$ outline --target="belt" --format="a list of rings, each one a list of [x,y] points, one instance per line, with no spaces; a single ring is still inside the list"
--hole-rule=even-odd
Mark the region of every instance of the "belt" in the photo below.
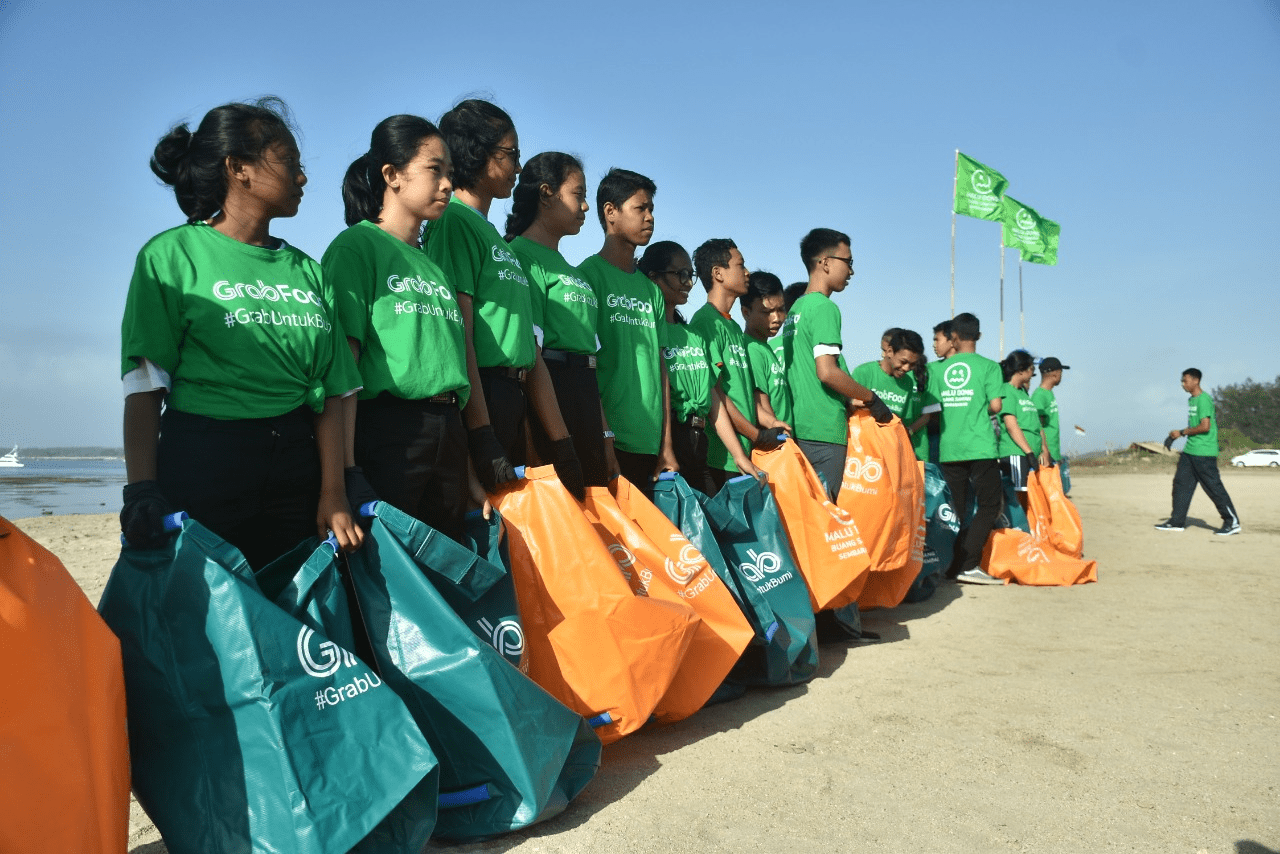
[[[451,391],[432,396],[424,399],[425,402],[435,404],[444,404],[457,405],[459,402],[459,394],[455,391]]]
[[[479,368],[479,373],[485,376],[512,379],[518,382],[523,382],[528,372],[527,368],[503,367],[483,367]]]
[[[582,367],[593,369],[597,368],[597,356],[593,355],[588,355],[548,348],[544,348],[542,352],[544,361],[560,363],[570,367]]]
[[[384,391],[373,398],[361,401],[358,405],[370,405],[375,407],[414,407],[422,404],[445,405],[457,406],[461,400],[457,391],[448,391],[424,398],[409,399],[400,397],[388,391]]]
[[[705,417],[693,414],[684,419],[675,418],[675,423],[698,429],[705,429],[707,421]]]

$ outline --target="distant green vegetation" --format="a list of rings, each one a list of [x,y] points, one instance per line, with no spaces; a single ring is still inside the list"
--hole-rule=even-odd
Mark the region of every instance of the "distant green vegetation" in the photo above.
[[[32,458],[123,458],[124,454],[123,448],[117,447],[85,446],[75,446],[77,447],[19,448],[19,459]]]
[[[1280,441],[1280,375],[1275,381],[1259,383],[1249,378],[1242,383],[1213,388],[1212,396],[1215,401],[1220,445],[1226,446],[1223,437],[1228,428],[1245,440],[1238,446],[1241,451],[1263,446],[1276,446]]]

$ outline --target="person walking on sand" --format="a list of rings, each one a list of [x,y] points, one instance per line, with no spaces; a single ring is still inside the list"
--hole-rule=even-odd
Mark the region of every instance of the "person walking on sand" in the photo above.
[[[1224,524],[1214,532],[1219,536],[1229,536],[1241,533],[1241,526],[1233,504],[1221,481],[1217,463],[1218,448],[1215,406],[1212,397],[1201,389],[1202,372],[1195,368],[1188,368],[1181,375],[1181,386],[1190,396],[1188,403],[1188,427],[1170,431],[1163,445],[1169,450],[1176,439],[1185,437],[1187,440],[1179,460],[1172,486],[1172,513],[1168,520],[1154,527],[1159,531],[1183,531],[1192,497],[1198,484],[1202,487],[1221,515]]]

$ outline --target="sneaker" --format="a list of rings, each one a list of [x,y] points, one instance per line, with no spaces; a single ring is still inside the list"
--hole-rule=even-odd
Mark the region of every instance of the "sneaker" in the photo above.
[[[1154,528],[1161,531],[1171,531],[1180,532],[1185,530],[1184,526],[1176,526],[1167,521],[1163,523],[1155,525]]]
[[[975,568],[962,572],[955,578],[959,582],[964,583],[990,585],[1004,585],[1004,580],[995,578],[979,568]]]
[[[1218,536],[1229,536],[1239,534],[1241,531],[1241,527],[1238,522],[1234,523],[1227,522],[1213,533]]]

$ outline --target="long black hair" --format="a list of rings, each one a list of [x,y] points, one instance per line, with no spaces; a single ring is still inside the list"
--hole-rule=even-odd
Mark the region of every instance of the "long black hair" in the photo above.
[[[515,131],[514,122],[505,111],[490,102],[479,99],[466,99],[440,117],[440,128],[453,159],[453,183],[455,188],[467,190],[472,189],[481,176],[489,159],[493,155],[504,136]]]
[[[1005,383],[1009,382],[1014,374],[1032,368],[1035,360],[1030,353],[1021,349],[1010,351],[1008,356],[1000,363]]]
[[[268,96],[249,103],[229,103],[209,110],[193,134],[185,122],[174,127],[158,142],[150,159],[150,168],[161,181],[173,187],[178,204],[190,223],[208,219],[222,210],[228,191],[226,163],[230,156],[246,162],[258,161],[268,148],[279,142],[295,143],[294,125],[288,107],[281,99]]]
[[[525,232],[536,221],[540,200],[541,187],[545,185],[556,194],[573,173],[584,173],[582,162],[572,155],[560,152],[543,152],[529,159],[524,166],[512,195],[512,209],[506,220],[504,239],[508,241]]]
[[[344,177],[342,189],[345,221],[349,227],[365,220],[379,221],[387,186],[381,170],[385,164],[403,170],[415,156],[423,142],[442,135],[439,129],[427,119],[407,114],[398,114],[381,121],[372,132],[369,150],[350,165]]]

